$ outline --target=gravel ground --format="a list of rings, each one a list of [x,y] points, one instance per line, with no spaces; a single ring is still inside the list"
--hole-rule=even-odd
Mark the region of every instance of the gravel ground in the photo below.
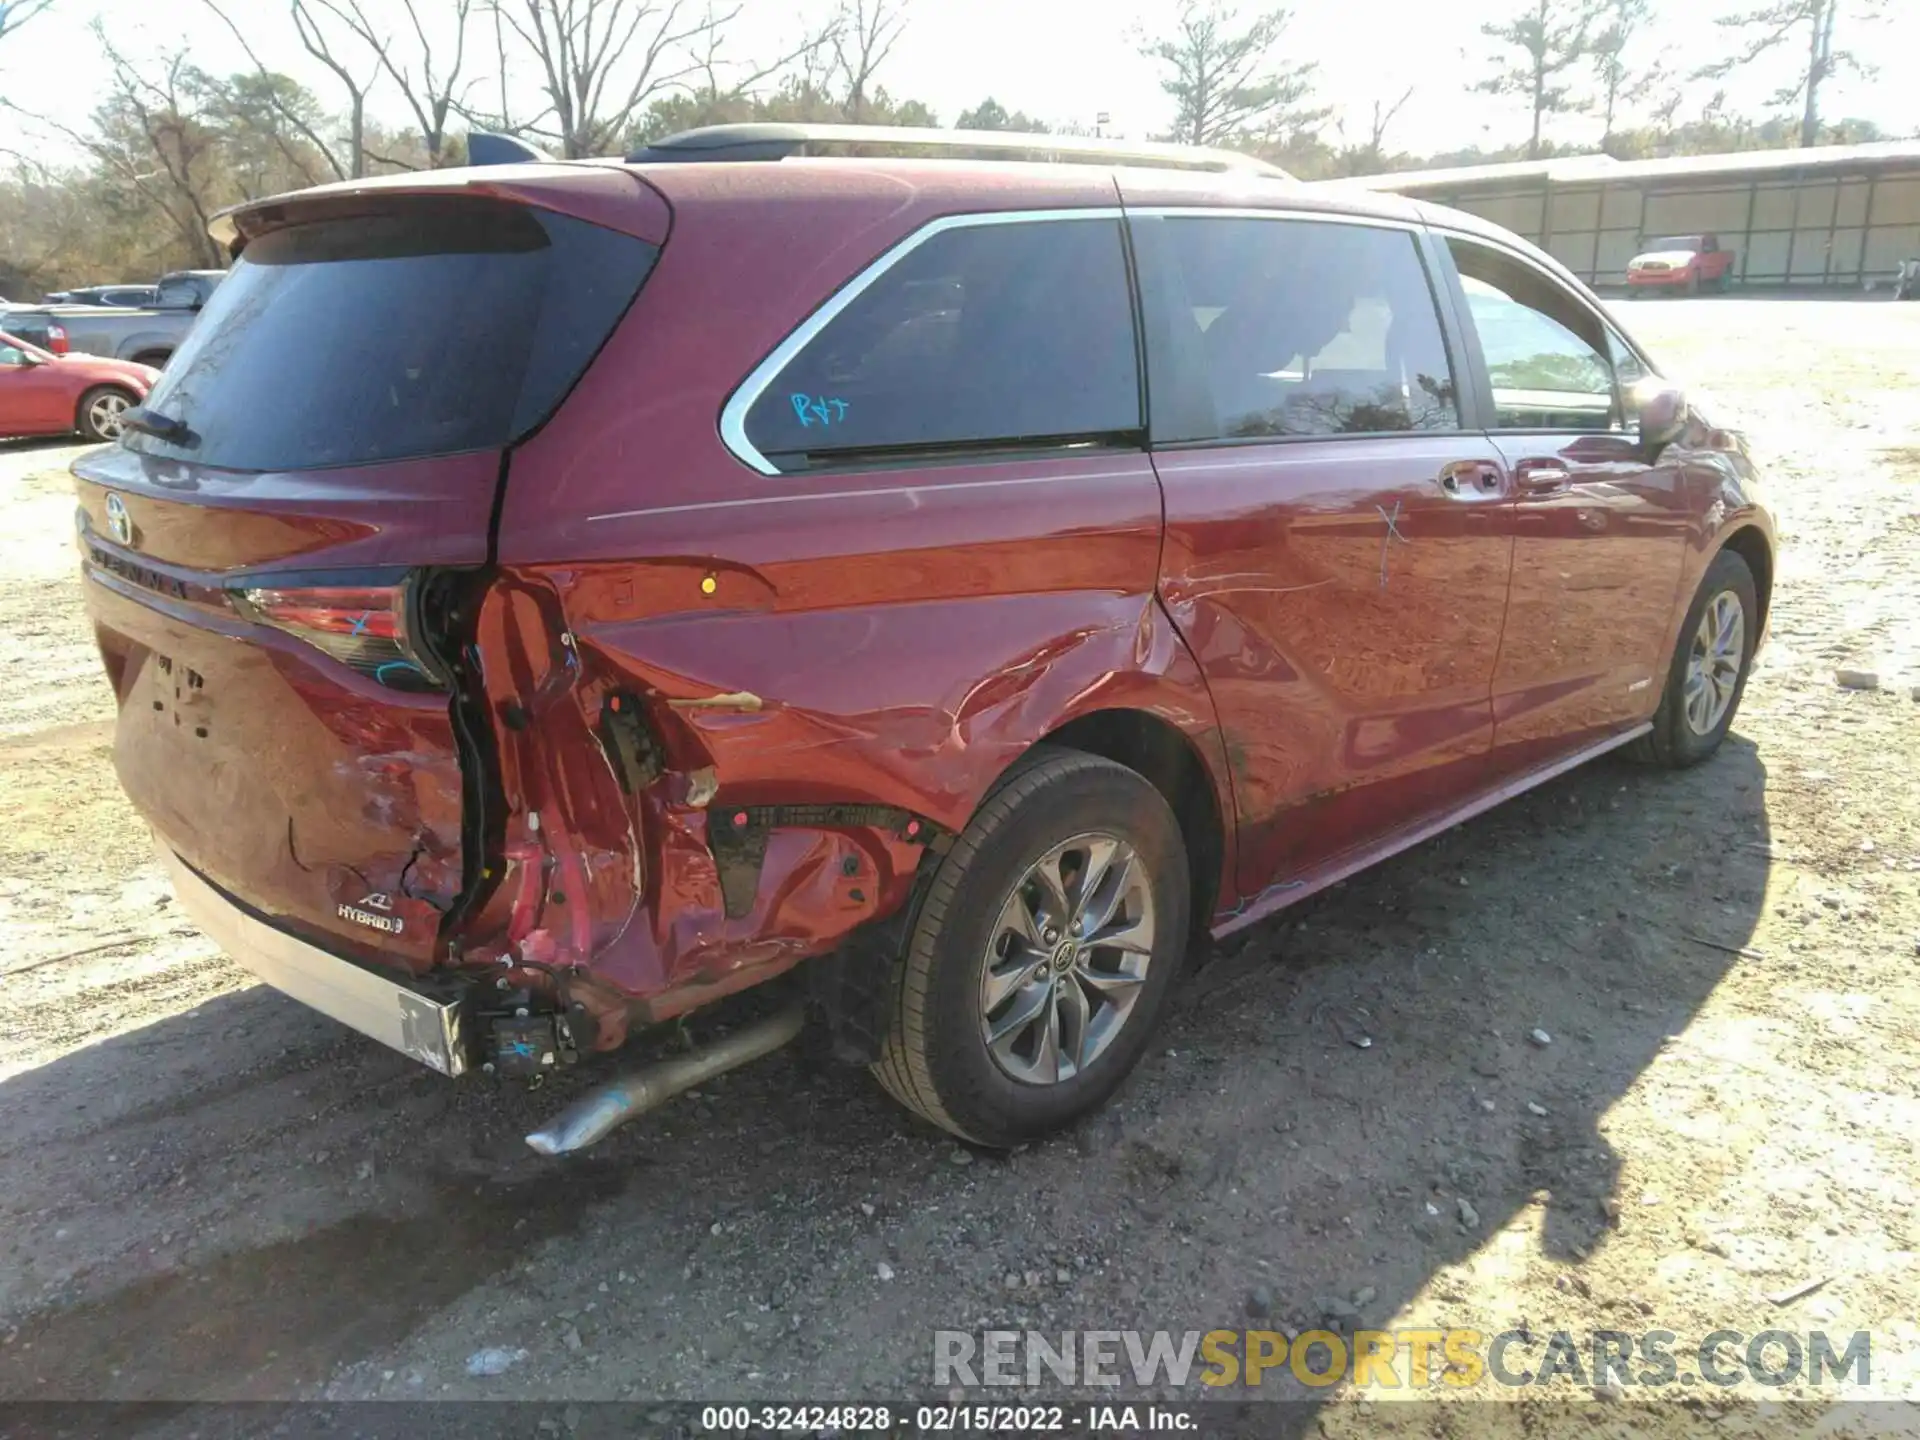
[[[63,447],[0,445],[0,794],[0,999],[0,1398],[828,1399],[929,1393],[933,1330],[1467,1325],[1481,1330],[1872,1331],[1870,1382],[1631,1397],[1639,1427],[1798,1434],[1799,1421],[1749,1402],[1836,1394],[1920,1401],[1920,1212],[1920,702],[1920,305],[1709,299],[1624,305],[1625,320],[1680,374],[1702,378],[1765,460],[1783,540],[1771,641],[1722,755],[1680,776],[1605,761],[1544,787],[1239,937],[1185,982],[1162,1040],[1114,1107],[1070,1136],[1004,1158],[968,1152],[904,1119],[864,1077],[787,1052],[720,1080],[567,1164],[537,1161],[518,1139],[557,1099],[443,1080],[247,981],[182,919],[110,772],[110,712],[74,577]],[[1392,1407],[1270,1379],[1262,1392],[1315,1401],[1322,1433],[1378,1433]],[[486,1346],[525,1352],[500,1376],[469,1376],[467,1358]],[[1836,666],[1877,671],[1877,691],[1837,687]],[[1554,1400],[1534,1390],[1506,1413],[1517,1423]],[[1816,1279],[1823,1287],[1782,1305],[1764,1298]]]

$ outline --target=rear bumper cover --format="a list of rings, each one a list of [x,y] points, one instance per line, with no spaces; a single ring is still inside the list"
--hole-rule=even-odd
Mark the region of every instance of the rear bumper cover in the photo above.
[[[450,1077],[465,1073],[469,1062],[458,1003],[431,996],[282,932],[239,907],[161,842],[158,847],[179,901],[194,922],[236,962],[268,984],[312,1008]]]

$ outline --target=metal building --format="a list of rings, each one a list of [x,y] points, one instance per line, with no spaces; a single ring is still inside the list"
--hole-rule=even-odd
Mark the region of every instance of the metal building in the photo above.
[[[1483,216],[1534,241],[1591,284],[1624,285],[1626,265],[1646,237],[1711,232],[1737,253],[1736,284],[1752,286],[1885,286],[1903,260],[1920,257],[1920,140],[1795,150],[1754,151],[1625,162],[1600,155],[1366,177],[1355,183],[1442,203]]]

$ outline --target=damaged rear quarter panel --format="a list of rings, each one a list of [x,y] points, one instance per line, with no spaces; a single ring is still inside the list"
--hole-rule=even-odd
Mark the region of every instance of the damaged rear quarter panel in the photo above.
[[[581,661],[575,704],[595,716],[616,688],[639,698],[664,751],[665,773],[629,800],[643,889],[628,927],[593,955],[593,975],[658,1017],[832,949],[849,930],[904,903],[922,849],[881,828],[773,830],[750,914],[727,917],[706,826],[748,807],[807,803],[887,805],[957,830],[1011,759],[1074,716],[1112,707],[1154,711],[1192,737],[1218,777],[1225,772],[1205,685],[1155,600],[1163,500],[1148,456],[1121,449],[763,476],[727,452],[716,429],[721,406],[753,364],[850,275],[928,218],[992,206],[976,180],[934,167],[911,179],[850,169],[782,195],[779,185],[737,187],[724,166],[648,170],[674,207],[673,230],[649,283],[565,406],[514,454],[497,530],[497,560],[510,577],[558,594]],[[1113,204],[1111,179],[1089,170],[1011,191],[1005,203],[1023,208]]]
[[[1004,767],[1037,740],[1070,719],[1101,709],[1148,709],[1211,746],[1212,714],[1196,670],[1153,597],[1161,524],[1159,487],[1145,455],[1119,453],[858,477],[749,477],[783,499],[761,507],[725,503],[642,510],[599,521],[608,536],[594,547],[633,557],[514,567],[515,574],[558,593],[581,660],[580,708],[594,714],[614,689],[640,696],[666,755],[666,772],[634,801],[646,879],[644,913],[592,962],[596,976],[634,997],[687,987],[724,990],[830,948],[851,928],[905,902],[920,849],[883,830],[778,830],[771,834],[751,914],[727,917],[706,829],[747,807],[807,804],[883,804],[959,830]],[[717,788],[709,805],[690,803],[688,777],[710,769]]]

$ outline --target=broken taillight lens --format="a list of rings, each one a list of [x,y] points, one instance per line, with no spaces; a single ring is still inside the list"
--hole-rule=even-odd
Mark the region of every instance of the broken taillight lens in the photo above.
[[[445,688],[430,661],[412,643],[408,633],[406,586],[354,587],[250,588],[233,592],[234,606],[249,618],[295,636],[387,688],[407,692],[430,692]]]

